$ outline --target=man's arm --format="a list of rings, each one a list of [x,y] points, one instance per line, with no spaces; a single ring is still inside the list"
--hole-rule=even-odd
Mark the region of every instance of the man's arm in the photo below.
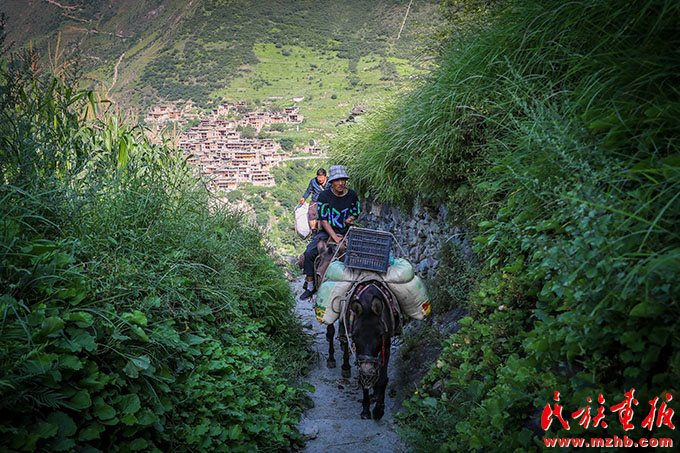
[[[304,204],[305,200],[312,192],[313,188],[312,186],[313,180],[311,180],[307,188],[302,197],[299,201],[299,204]]]
[[[321,220],[321,224],[322,228],[326,231],[333,240],[334,242],[338,243],[342,240],[342,236],[337,234],[330,225],[328,221],[326,220]]]
[[[360,205],[359,201],[358,196],[350,208],[349,213],[350,214],[345,221],[348,225],[353,225],[355,220],[357,219],[360,214]]]

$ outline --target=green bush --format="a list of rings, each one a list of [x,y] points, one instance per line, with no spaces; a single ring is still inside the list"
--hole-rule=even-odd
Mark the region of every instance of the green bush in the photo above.
[[[466,306],[471,291],[477,278],[476,271],[478,264],[469,262],[464,255],[460,245],[450,242],[443,244],[440,255],[441,260],[428,289],[431,300],[433,314],[445,313],[454,308]]]
[[[635,430],[625,433],[630,437],[650,437],[640,424],[651,408],[646,402],[669,391],[674,397],[680,371],[678,289],[679,285],[680,151],[678,147],[680,96],[676,88],[679,3],[659,0],[638,4],[621,1],[561,2],[547,0],[531,2],[509,1],[498,6],[493,16],[484,15],[484,24],[455,39],[440,61],[440,66],[417,90],[352,127],[336,142],[337,158],[350,168],[355,186],[379,199],[409,205],[417,192],[430,204],[447,204],[455,220],[467,227],[482,265],[475,288],[463,304],[470,315],[461,321],[462,329],[447,341],[437,366],[425,377],[400,419],[416,450],[429,451],[434,442],[443,451],[497,450],[522,451],[543,449],[543,436],[578,436],[586,432],[570,415],[602,393],[606,399],[607,430],[593,429],[587,432],[601,438],[624,434],[617,415],[609,409],[631,388],[636,388]],[[556,392],[560,392],[572,430],[541,430],[540,413]],[[677,437],[676,432],[664,427],[654,429],[654,437]]]
[[[289,152],[293,151],[295,142],[292,138],[286,137],[284,137],[279,140],[281,147],[284,151]]]
[[[305,363],[303,332],[290,313],[292,302],[289,286],[263,247],[260,234],[240,216],[216,206],[176,152],[165,146],[151,146],[140,128],[131,128],[115,116],[105,117],[91,93],[74,90],[66,77],[37,76],[15,58],[3,63],[0,75],[0,162],[3,178],[0,188],[0,312],[3,318],[0,327],[0,442],[9,450],[166,451],[174,450],[229,451],[278,450],[300,445],[300,437],[294,427],[299,416],[302,391],[292,382]]]

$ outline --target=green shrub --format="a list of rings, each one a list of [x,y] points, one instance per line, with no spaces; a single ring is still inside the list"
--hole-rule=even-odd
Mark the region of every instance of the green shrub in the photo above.
[[[299,416],[302,391],[292,382],[305,365],[304,335],[290,312],[292,303],[289,286],[263,247],[260,234],[241,217],[215,205],[176,152],[165,146],[151,146],[140,128],[133,128],[114,116],[105,117],[92,93],[74,90],[66,77],[37,76],[14,57],[0,71],[0,162],[3,178],[0,188],[0,312],[3,318],[0,327],[0,440],[10,450],[167,451],[173,450],[228,451],[278,450],[300,445],[300,438],[294,427]]]
[[[631,437],[650,437],[640,424],[651,408],[646,402],[669,391],[674,397],[680,368],[678,341],[679,236],[676,225],[680,215],[680,150],[678,146],[680,95],[676,88],[679,3],[661,0],[638,4],[621,1],[561,2],[545,0],[532,2],[505,2],[484,25],[454,41],[437,69],[417,90],[354,126],[336,142],[337,156],[350,169],[354,184],[378,199],[409,205],[417,192],[430,204],[445,204],[470,231],[481,265],[479,281],[469,296],[461,330],[446,343],[438,364],[420,384],[421,391],[407,402],[401,423],[416,450],[429,451],[434,442],[443,451],[492,451],[502,444],[505,451],[542,450],[543,436],[578,436],[586,432],[570,414],[604,394],[608,430],[592,429],[586,433],[599,437],[623,436],[624,432],[611,406],[623,400],[623,393],[634,387],[640,403],[635,409],[635,430],[624,433]],[[552,401],[554,391],[559,391],[572,429],[543,431],[539,423],[542,409]],[[664,427],[654,429],[654,436],[678,438],[676,432]]]

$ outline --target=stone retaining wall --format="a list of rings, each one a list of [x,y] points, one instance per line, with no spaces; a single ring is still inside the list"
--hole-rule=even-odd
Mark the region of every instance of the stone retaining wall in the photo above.
[[[472,259],[472,250],[469,244],[463,241],[465,231],[456,226],[449,225],[446,220],[448,212],[444,205],[436,209],[423,207],[418,201],[410,211],[405,213],[387,203],[379,203],[367,199],[362,205],[362,213],[358,221],[362,227],[387,231],[393,233],[408,259],[414,265],[419,276],[424,279],[431,278],[439,263],[439,252],[445,242],[449,241],[461,244],[464,255],[467,259]]]

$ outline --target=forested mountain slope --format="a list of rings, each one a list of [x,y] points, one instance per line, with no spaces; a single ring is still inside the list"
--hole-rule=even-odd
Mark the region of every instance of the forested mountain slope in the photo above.
[[[84,73],[95,85],[104,84],[114,98],[126,106],[146,107],[158,101],[193,100],[201,105],[226,94],[222,90],[231,88],[238,94],[237,87],[230,87],[230,82],[239,77],[246,77],[245,87],[276,83],[272,80],[260,80],[254,67],[259,61],[255,45],[276,44],[277,51],[292,60],[313,59],[294,70],[302,75],[292,95],[311,95],[318,83],[319,60],[330,60],[343,76],[333,88],[347,90],[357,96],[398,77],[393,58],[411,59],[417,54],[415,35],[425,33],[440,19],[435,2],[416,2],[408,9],[408,0],[365,2],[355,0],[289,1],[279,0],[266,2],[210,0],[124,0],[119,2],[70,0],[25,2],[21,0],[6,0],[0,9],[7,17],[8,39],[25,48],[30,40],[46,56],[49,43],[54,47],[61,32],[61,47],[69,52],[80,51]],[[358,76],[370,63],[385,80],[365,80]],[[284,77],[294,76],[290,71]]]
[[[423,203],[447,207],[453,224],[465,227],[476,246],[477,260],[468,264],[455,246],[444,246],[434,288],[433,311],[441,313],[455,306],[466,310],[459,332],[444,341],[444,350],[407,405],[402,424],[419,451],[490,451],[542,451],[547,438],[656,438],[679,438],[667,407],[674,408],[680,377],[679,327],[680,237],[677,226],[680,219],[680,93],[678,84],[680,3],[673,1],[510,1],[474,2],[486,15],[463,17],[461,32],[452,34],[437,68],[421,87],[353,126],[335,142],[335,157],[349,167],[354,186],[378,199],[409,207],[418,192]],[[460,23],[459,2],[451,1],[451,19]]]

